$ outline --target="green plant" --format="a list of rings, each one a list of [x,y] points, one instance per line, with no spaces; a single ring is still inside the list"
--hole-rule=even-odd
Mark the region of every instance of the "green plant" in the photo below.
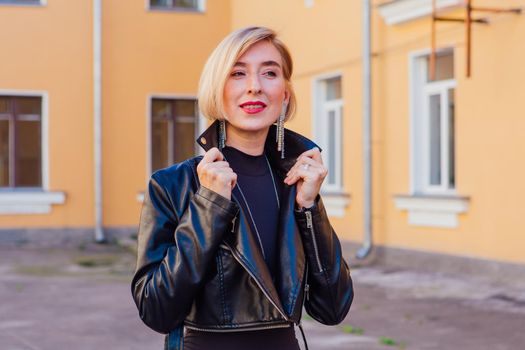
[[[344,325],[342,326],[341,327],[342,331],[346,333],[353,334],[361,335],[364,334],[364,330],[361,328],[354,327],[350,325]]]
[[[380,337],[380,339],[379,339],[381,344],[391,346],[397,345],[396,341],[394,339],[387,337]]]

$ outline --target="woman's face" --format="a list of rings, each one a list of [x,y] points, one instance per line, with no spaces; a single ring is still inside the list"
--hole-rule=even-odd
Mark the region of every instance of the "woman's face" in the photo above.
[[[224,107],[229,125],[241,132],[254,132],[267,131],[270,125],[276,121],[282,109],[283,102],[288,103],[289,97],[283,74],[281,55],[271,42],[264,40],[251,46],[235,63],[226,82],[224,90]]]

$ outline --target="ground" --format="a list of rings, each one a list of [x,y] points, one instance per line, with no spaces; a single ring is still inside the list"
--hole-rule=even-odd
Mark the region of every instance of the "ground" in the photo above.
[[[151,350],[162,349],[163,337],[149,329],[141,323],[130,293],[130,283],[134,262],[133,244],[100,245],[89,243],[50,248],[26,242],[18,245],[0,245],[0,350],[47,350],[64,349],[87,350]],[[370,266],[352,269],[355,289],[355,300],[345,321],[339,326],[323,326],[306,316],[302,320],[310,350],[342,350],[411,349],[512,350],[525,348],[525,279],[505,284],[497,283],[489,278],[442,275],[395,269],[388,266]],[[303,340],[297,332],[299,343]]]

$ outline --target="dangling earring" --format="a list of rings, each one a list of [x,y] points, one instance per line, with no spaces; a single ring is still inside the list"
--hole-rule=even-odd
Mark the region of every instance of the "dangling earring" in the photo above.
[[[283,101],[281,113],[279,116],[277,124],[276,132],[277,150],[282,153],[281,154],[281,159],[284,159],[284,121],[287,108],[286,102],[285,104]]]
[[[225,120],[220,120],[219,123],[219,147],[221,151],[225,146],[226,138],[226,131]]]

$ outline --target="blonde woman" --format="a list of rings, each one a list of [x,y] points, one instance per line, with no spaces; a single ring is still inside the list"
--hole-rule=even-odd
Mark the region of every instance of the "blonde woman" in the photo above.
[[[165,349],[233,350],[246,349],[299,350],[295,335],[294,324],[300,325],[303,305],[310,316],[325,325],[339,324],[345,317],[354,298],[349,268],[343,258],[340,243],[329,222],[319,191],[327,172],[318,147],[305,137],[284,128],[283,123],[292,116],[296,108],[296,100],[291,82],[293,63],[289,52],[273,30],[261,26],[239,29],[227,36],[211,54],[202,73],[199,90],[199,106],[202,114],[215,121],[197,140],[206,153],[152,174],[146,194],[140,221],[137,267],[132,283],[132,293],[142,320],[152,329],[166,334]]]

